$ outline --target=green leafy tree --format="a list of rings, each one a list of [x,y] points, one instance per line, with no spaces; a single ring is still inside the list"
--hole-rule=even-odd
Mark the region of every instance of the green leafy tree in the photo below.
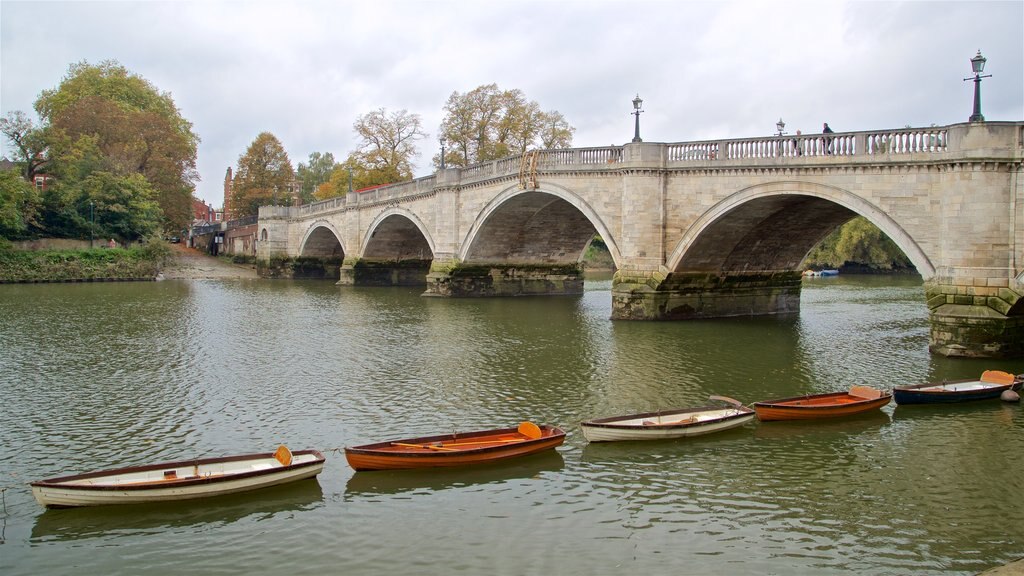
[[[299,163],[296,170],[296,176],[300,189],[300,196],[303,203],[308,203],[313,200],[319,187],[330,180],[331,175],[337,164],[331,152],[324,153],[314,152],[309,155],[308,163]]]
[[[38,209],[39,199],[36,188],[21,177],[17,172],[10,170],[0,171],[0,237],[11,239],[20,238],[26,235],[31,224],[35,223],[35,216]]]
[[[859,216],[849,221],[835,230],[810,251],[804,262],[805,266],[837,268],[845,264],[858,264],[882,270],[912,268],[911,262],[895,243],[878,228],[865,218]]]
[[[50,129],[61,132],[51,138],[68,138],[73,142],[85,137],[92,137],[103,158],[102,170],[118,176],[143,175],[151,185],[167,227],[175,229],[186,226],[191,220],[191,199],[198,176],[196,169],[196,156],[199,139],[192,131],[192,124],[182,117],[169,93],[159,91],[149,81],[131,72],[115,61],[105,61],[95,66],[83,61],[72,66],[57,88],[43,91],[35,103],[35,109]],[[49,160],[56,160],[51,152]]]
[[[295,199],[294,180],[294,172],[288,156],[278,138],[267,131],[259,134],[243,154],[239,157],[237,170],[234,179],[231,205],[233,212],[229,217],[234,218],[257,215],[259,206],[270,205],[291,205]]]
[[[125,241],[132,241],[156,234],[161,228],[160,208],[152,198],[154,191],[150,184],[142,175],[136,174],[120,176],[105,172],[94,172],[81,182],[81,193],[78,198],[79,207],[84,203],[91,203],[91,221],[94,217],[96,236],[103,238],[109,237]]]

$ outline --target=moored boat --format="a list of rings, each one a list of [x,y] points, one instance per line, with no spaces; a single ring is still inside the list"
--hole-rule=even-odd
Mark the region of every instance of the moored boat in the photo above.
[[[403,439],[349,447],[345,448],[346,459],[353,470],[360,471],[446,467],[488,463],[531,454],[554,448],[562,444],[566,433],[559,427],[523,422],[518,427]]]
[[[758,419],[762,421],[783,420],[797,420],[844,417],[880,408],[889,403],[892,397],[891,393],[864,386],[854,386],[848,391],[810,395],[758,402],[753,405]]]
[[[673,439],[708,434],[738,427],[750,422],[755,416],[754,410],[731,398],[720,396],[711,396],[711,400],[723,401],[727,406],[709,406],[675,409],[587,420],[581,423],[581,428],[586,439],[590,442],[668,439]]]
[[[173,501],[224,495],[278,485],[314,477],[321,472],[326,458],[316,450],[291,451],[282,445],[275,452],[189,460],[107,470],[35,481],[30,484],[34,496],[39,503],[48,507],[67,507]]]
[[[1003,371],[987,370],[977,379],[970,379],[929,383],[894,387],[893,394],[895,402],[900,405],[916,404],[953,403],[999,398],[1005,390],[1020,390],[1024,381],[1021,377]]]

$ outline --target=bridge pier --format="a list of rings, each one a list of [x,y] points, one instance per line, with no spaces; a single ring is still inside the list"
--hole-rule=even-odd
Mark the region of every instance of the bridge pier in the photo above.
[[[1004,286],[988,286],[988,279],[953,282],[947,278],[942,281],[932,280],[925,283],[930,323],[930,352],[951,357],[1001,358],[1015,358],[1024,357],[1024,295],[1021,290],[1009,288],[1005,279],[993,282]]]
[[[291,279],[327,279],[337,277],[341,262],[339,258],[305,257],[293,257],[276,256],[269,258],[256,260],[257,275],[262,278]]]
[[[423,296],[450,297],[493,297],[551,295],[577,295],[583,293],[583,270],[578,264],[564,265],[493,263],[474,264],[456,263],[439,263],[435,261],[427,277],[427,289]]]
[[[620,270],[614,275],[612,291],[612,320],[678,320],[746,316],[790,314],[799,312],[801,277],[800,272],[788,271],[739,272],[725,273],[669,273]]]
[[[412,259],[396,261],[383,261],[362,258],[364,259],[346,259],[339,270],[339,285],[370,286],[424,286],[427,282],[426,278],[431,266],[431,260]]]

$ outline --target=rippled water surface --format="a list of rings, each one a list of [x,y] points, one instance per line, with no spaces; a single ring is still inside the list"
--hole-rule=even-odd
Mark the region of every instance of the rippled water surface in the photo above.
[[[610,321],[610,281],[593,279],[582,297],[461,300],[421,298],[417,289],[360,289],[319,282],[245,281],[169,281],[161,283],[0,286],[0,490],[0,574],[259,573],[302,574],[612,574],[626,570],[652,574],[970,574],[1024,556],[1024,417],[1021,406],[992,402],[939,407],[889,407],[865,417],[821,423],[756,423],[714,436],[677,441],[587,445],[577,423],[591,417],[704,404],[708,394],[729,395],[745,402],[843,389],[855,384],[880,386],[976,376],[987,367],[1022,373],[1023,363],[944,359],[929,356],[927,315],[919,280],[831,277],[806,281],[798,318],[659,323]],[[34,501],[26,482],[52,476],[144,463],[271,450],[282,441],[294,449],[320,448],[329,460],[319,479],[248,494],[182,504],[45,511]],[[487,467],[428,472],[353,473],[339,447],[410,436],[512,426],[523,420],[559,425],[570,433],[564,446],[554,452]]]

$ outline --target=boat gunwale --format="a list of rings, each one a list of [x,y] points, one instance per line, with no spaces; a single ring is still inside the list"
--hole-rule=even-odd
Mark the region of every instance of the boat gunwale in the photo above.
[[[952,394],[961,394],[975,392],[987,392],[999,389],[1005,390],[1015,388],[1021,386],[1021,381],[1015,379],[1011,384],[1002,384],[982,381],[975,378],[971,379],[955,380],[908,385],[895,386],[892,391],[906,391],[916,393],[933,394],[937,395]],[[981,385],[981,387],[968,390],[955,390],[933,389],[950,385],[965,384],[968,383],[975,383]]]
[[[256,460],[274,459],[274,452],[188,460],[118,468],[34,481],[28,484],[33,487],[50,488],[79,491],[141,491],[226,482],[263,476],[275,475],[311,467],[324,465],[325,457],[317,450],[292,451],[293,456],[304,455],[314,455],[314,460],[308,462],[294,463],[284,466],[207,476],[181,477],[171,480],[158,480],[124,484],[67,484],[67,482],[85,480],[174,468]]]
[[[892,399],[892,395],[890,391],[879,390],[880,394],[879,398],[866,398],[853,395],[846,391],[791,397],[755,402],[755,409],[759,407],[770,408],[780,408],[790,410],[811,411],[853,406],[858,406],[886,400],[882,407]],[[792,402],[825,399],[830,397],[838,398],[847,397],[855,398],[854,402],[848,402],[840,404],[792,404]]]
[[[462,448],[443,445],[445,440],[450,442],[467,441],[477,438],[519,433],[517,428],[509,428],[497,429],[400,439],[348,447],[344,447],[345,453],[383,457],[404,457],[439,459],[450,459],[455,456],[486,454],[492,452],[510,451],[514,448],[542,444],[557,440],[559,446],[564,440],[566,432],[557,426],[539,425],[542,433],[550,430],[550,434],[535,439],[527,438],[514,442],[504,442],[491,446],[478,446]],[[411,447],[397,447],[405,450],[395,450],[397,444],[423,444],[423,452]],[[441,442],[443,450],[430,449],[428,443]]]
[[[747,406],[704,406],[702,407],[677,409],[600,418],[583,421],[580,425],[584,427],[630,430],[645,429],[664,430],[668,429],[698,427],[750,416],[756,416],[755,411]],[[732,414],[712,419],[700,421],[664,423],[657,423],[646,425],[616,423],[623,420],[631,420],[652,417],[659,417],[674,416],[720,410],[737,410],[737,414]]]

